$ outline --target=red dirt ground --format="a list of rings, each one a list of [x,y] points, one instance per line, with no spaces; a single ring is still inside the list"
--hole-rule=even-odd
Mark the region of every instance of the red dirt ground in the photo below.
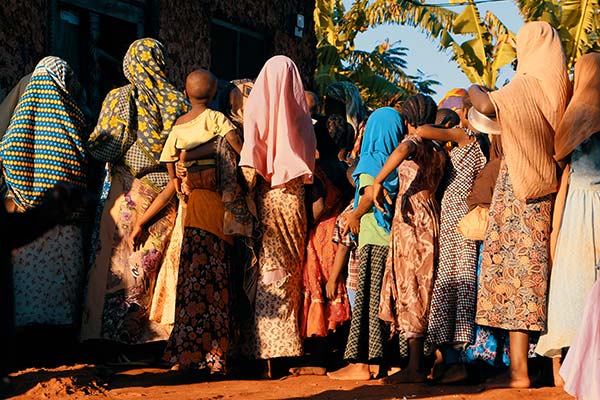
[[[334,381],[324,376],[312,376],[290,377],[279,380],[233,380],[213,382],[195,382],[184,379],[176,373],[159,369],[135,369],[116,371],[107,368],[81,364],[50,369],[29,369],[13,374],[14,395],[11,399],[59,399],[78,400],[89,399],[140,400],[149,399],[172,400],[223,399],[286,399],[290,400],[309,399],[325,400],[330,399],[351,400],[358,399],[410,399],[461,400],[465,399],[506,400],[514,399],[523,400],[568,400],[573,398],[560,389],[547,387],[536,389],[498,389],[486,390],[483,385],[461,386],[430,386],[422,384],[384,385],[377,381],[362,382],[356,381]]]

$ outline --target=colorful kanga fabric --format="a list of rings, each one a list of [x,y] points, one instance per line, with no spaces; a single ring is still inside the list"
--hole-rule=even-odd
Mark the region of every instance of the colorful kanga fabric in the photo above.
[[[178,116],[187,111],[187,101],[184,95],[168,82],[165,71],[166,63],[162,44],[155,39],[145,38],[137,40],[131,44],[124,58],[123,65],[124,75],[131,84],[124,88],[116,89],[109,93],[103,104],[98,123],[88,143],[92,151],[117,129],[124,123],[127,127],[126,131],[135,133],[135,139],[130,142],[125,134],[122,151],[126,151],[124,161],[136,177],[143,178],[146,182],[159,189],[165,186],[168,181],[167,174],[157,168],[162,150],[171,129]],[[128,113],[122,107],[129,107]]]
[[[3,173],[7,186],[17,205],[26,209],[39,205],[44,195],[58,183],[66,183],[82,187],[86,185],[86,167],[87,161],[82,139],[85,129],[84,115],[67,89],[70,80],[74,79],[73,72],[65,61],[57,57],[46,57],[39,62],[14,112],[8,129],[0,144],[0,157],[3,163]]]

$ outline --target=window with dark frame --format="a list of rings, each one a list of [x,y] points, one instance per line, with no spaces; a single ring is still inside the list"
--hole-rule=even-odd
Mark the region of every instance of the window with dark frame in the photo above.
[[[267,58],[267,47],[264,35],[235,25],[225,21],[213,18],[211,26],[211,70],[219,79],[228,81],[236,79],[248,78],[255,79]]]
[[[145,34],[146,8],[146,1],[140,0],[115,1],[109,0],[50,0],[50,30],[49,34],[50,52],[64,59],[71,65],[85,89],[86,103],[93,115],[97,114],[108,91],[125,83],[122,71],[122,62],[124,54],[131,43]]]

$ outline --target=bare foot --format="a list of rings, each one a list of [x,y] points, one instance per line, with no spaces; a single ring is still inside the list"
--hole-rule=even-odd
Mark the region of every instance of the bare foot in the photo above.
[[[368,367],[371,377],[371,378],[379,376],[380,372],[383,372],[383,370],[380,365],[374,364],[369,364]]]
[[[560,371],[561,363],[561,358],[557,357],[558,358],[553,358],[552,361],[554,384],[557,387],[564,387],[565,382],[564,381],[559,372]]]
[[[369,366],[367,364],[357,363],[353,363],[339,370],[332,372],[327,373],[328,377],[335,380],[367,380],[371,379],[371,374],[369,370]]]
[[[326,368],[322,367],[309,366],[306,366],[302,367],[298,367],[290,368],[289,372],[294,376],[309,375],[326,375]]]
[[[406,369],[389,376],[383,379],[383,382],[387,384],[413,383],[422,383],[426,381],[427,373],[426,371],[418,371]]]
[[[468,379],[468,374],[465,365],[461,364],[453,364],[446,367],[441,375],[436,381],[436,383],[443,384],[454,384],[463,382]]]
[[[435,353],[436,357],[431,372],[428,376],[427,378],[437,381],[439,379],[440,379],[444,372],[445,366],[441,352],[437,349]]]
[[[488,381],[485,385],[486,389],[499,388],[531,388],[531,383],[529,377],[512,377],[510,373],[506,373],[499,376]]]
[[[387,372],[388,376],[390,376],[401,371],[402,370],[398,367],[390,367]]]

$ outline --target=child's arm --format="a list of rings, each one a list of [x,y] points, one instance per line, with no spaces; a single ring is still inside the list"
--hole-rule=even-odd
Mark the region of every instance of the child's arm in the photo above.
[[[138,250],[143,243],[142,239],[143,227],[163,209],[172,199],[176,192],[174,184],[175,180],[171,180],[153,201],[143,215],[138,219],[133,227],[129,238],[130,244],[134,250]]]
[[[239,153],[240,155],[243,144],[243,143],[236,131],[237,130],[231,130],[224,136],[227,141],[238,155]]]
[[[472,142],[474,139],[466,134],[466,132],[461,128],[440,128],[430,125],[423,125],[418,127],[416,131],[417,135],[423,139],[435,140],[447,142],[449,141],[457,143],[460,148]]]
[[[350,247],[340,243],[337,248],[334,260],[333,268],[330,275],[326,285],[326,294],[327,298],[331,300],[335,299],[337,290],[337,286],[338,282],[341,272],[348,263],[349,258],[351,250]]]
[[[383,203],[384,198],[390,204],[392,204],[392,200],[385,189],[383,188],[382,184],[393,171],[411,154],[416,150],[416,144],[410,140],[405,140],[394,150],[388,159],[375,179],[373,186],[373,201],[376,208],[385,213]]]
[[[349,231],[355,235],[359,233],[360,227],[360,221],[361,217],[369,211],[373,206],[373,186],[365,186],[363,189],[363,195],[359,199],[357,207],[352,211],[347,214],[346,218],[346,222],[342,230],[342,236],[345,236]]]
[[[181,194],[181,181],[176,175],[176,169],[175,162],[168,162],[170,163],[166,163],[166,165],[170,180],[170,182],[173,182],[174,188],[176,192],[176,193]]]

